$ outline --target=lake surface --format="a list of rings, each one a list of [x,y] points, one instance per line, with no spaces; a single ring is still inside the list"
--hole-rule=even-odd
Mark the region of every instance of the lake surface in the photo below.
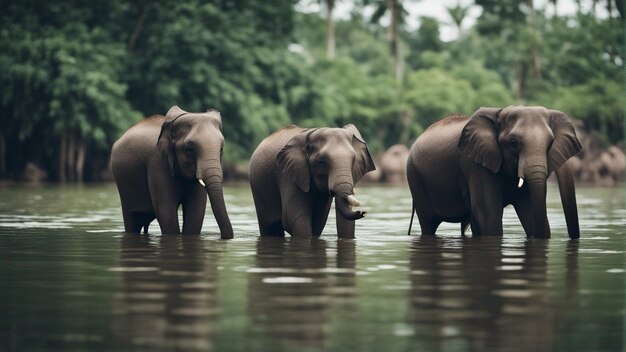
[[[76,350],[139,351],[489,351],[624,351],[626,326],[625,287],[626,213],[624,189],[578,188],[581,241],[568,241],[556,185],[549,185],[548,204],[553,239],[528,241],[511,208],[505,211],[503,238],[461,238],[458,224],[445,224],[437,237],[420,237],[418,225],[413,236],[406,236],[410,215],[410,194],[407,187],[359,187],[358,196],[369,216],[357,222],[357,240],[337,240],[332,211],[324,234],[319,239],[259,238],[249,187],[232,185],[224,190],[236,238],[229,241],[219,240],[217,224],[208,210],[201,236],[160,236],[157,223],[151,224],[151,235],[125,235],[116,188],[113,184],[73,186],[0,186],[0,351]]]

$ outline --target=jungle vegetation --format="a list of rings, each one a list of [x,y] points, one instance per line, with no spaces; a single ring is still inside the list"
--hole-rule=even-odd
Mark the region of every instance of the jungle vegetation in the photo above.
[[[211,107],[221,111],[225,138],[224,164],[244,163],[261,139],[277,129],[291,123],[306,126],[340,126],[355,123],[375,153],[395,143],[409,144],[432,122],[451,113],[470,114],[481,106],[504,106],[512,104],[537,104],[560,110],[581,121],[587,129],[598,131],[606,143],[620,142],[624,135],[624,8],[621,0],[593,0],[593,7],[580,7],[574,16],[535,6],[532,0],[476,0],[472,5],[448,7],[449,22],[458,27],[459,37],[447,43],[440,40],[441,19],[420,16],[418,28],[409,27],[407,5],[418,0],[355,0],[350,18],[338,20],[330,16],[340,0],[226,0],[120,0],[100,1],[78,0],[2,0],[0,24],[0,178],[19,179],[26,162],[34,162],[49,173],[51,180],[66,181],[98,180],[107,166],[111,144],[130,126],[144,117],[164,113],[174,104],[188,111],[203,111]],[[472,28],[462,29],[469,6],[478,6],[482,11]],[[301,11],[302,7],[319,8],[319,12]],[[597,16],[596,9],[603,8],[608,16]]]

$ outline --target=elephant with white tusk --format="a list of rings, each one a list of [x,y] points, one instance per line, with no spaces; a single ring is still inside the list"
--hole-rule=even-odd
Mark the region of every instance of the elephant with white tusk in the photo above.
[[[365,216],[366,212],[351,210],[361,204],[354,195],[354,186],[364,174],[375,169],[374,165],[367,147],[355,125],[348,125],[343,128],[322,128],[306,129],[295,126],[289,126],[277,131],[263,140],[259,145],[251,157],[249,175],[261,235],[284,236],[284,230],[294,236],[320,235],[325,226],[333,198],[335,202],[338,237],[354,238],[354,221]]]
[[[512,204],[528,237],[549,238],[550,234],[546,208],[547,178],[552,172],[556,173],[569,235],[573,239],[579,238],[579,228],[573,172],[566,161],[580,151],[581,147],[570,119],[562,112],[541,107],[510,106],[502,109],[481,108],[470,117],[456,115],[444,118],[431,126],[416,140],[411,149],[407,164],[407,176],[413,199],[413,208],[419,219],[422,234],[434,234],[441,222],[460,222],[463,234],[469,224],[474,235],[503,235],[502,221],[503,207]]]
[[[149,225],[156,217],[164,234],[179,234],[180,230],[177,211],[181,204],[183,208],[183,234],[200,234],[208,197],[223,239],[233,238],[233,230],[226,209],[223,195],[221,157],[224,140],[221,131],[221,115],[215,110],[210,110],[204,113],[189,113],[174,105],[164,117],[158,115],[141,121],[133,126],[114,144],[111,155],[111,167],[120,196],[126,233],[139,233],[143,227],[146,233]]]

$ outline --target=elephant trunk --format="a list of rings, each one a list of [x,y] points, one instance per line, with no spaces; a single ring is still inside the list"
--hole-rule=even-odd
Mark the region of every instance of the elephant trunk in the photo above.
[[[213,213],[220,229],[221,239],[230,239],[234,237],[232,226],[226,209],[223,193],[222,178],[222,170],[219,155],[213,158],[208,158],[198,162],[198,179],[205,188],[208,195]]]
[[[534,229],[533,236],[539,238],[550,238],[550,230],[547,218],[546,200],[547,188],[547,168],[545,165],[535,164],[524,169],[524,175],[527,180],[531,199]]]
[[[578,239],[580,235],[576,197],[575,193],[574,174],[569,162],[565,162],[560,168],[556,170],[556,174],[558,183],[561,200],[563,206],[568,232],[570,239]]]
[[[363,218],[366,214],[366,212],[360,211],[355,211],[350,208],[353,206],[359,206],[360,202],[355,198],[354,194],[352,178],[352,174],[345,174],[342,176],[337,176],[333,185],[330,187],[331,191],[335,198],[335,206],[341,215],[343,217],[348,220],[357,220]]]

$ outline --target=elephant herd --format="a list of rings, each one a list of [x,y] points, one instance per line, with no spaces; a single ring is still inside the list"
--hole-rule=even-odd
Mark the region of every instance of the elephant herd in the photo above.
[[[513,206],[528,237],[551,237],[546,208],[546,180],[554,170],[558,181],[569,237],[575,239],[579,237],[579,230],[573,172],[568,160],[582,149],[569,118],[562,112],[537,106],[510,106],[505,108],[481,108],[471,116],[453,115],[443,118],[426,129],[415,142],[408,153],[406,175],[413,200],[410,233],[414,214],[418,217],[422,234],[434,234],[441,222],[460,222],[462,235],[470,226],[473,235],[503,235],[502,216],[505,205]],[[157,218],[163,234],[181,234],[177,209],[182,205],[182,234],[200,234],[208,197],[223,239],[233,238],[234,232],[225,206],[222,183],[222,152],[224,141],[220,112],[213,110],[193,114],[173,105],[165,116],[156,115],[135,124],[112,146],[111,167],[120,196],[125,232],[132,233],[147,232],[150,223]],[[340,128],[304,128],[289,126],[276,131],[261,142],[250,158],[249,178],[261,236],[284,236],[285,231],[294,236],[320,235],[323,231],[334,198],[338,236],[346,238],[354,237],[355,221],[365,216],[365,212],[352,209],[360,205],[354,193],[354,185],[375,167],[365,141],[355,126],[350,124]]]

